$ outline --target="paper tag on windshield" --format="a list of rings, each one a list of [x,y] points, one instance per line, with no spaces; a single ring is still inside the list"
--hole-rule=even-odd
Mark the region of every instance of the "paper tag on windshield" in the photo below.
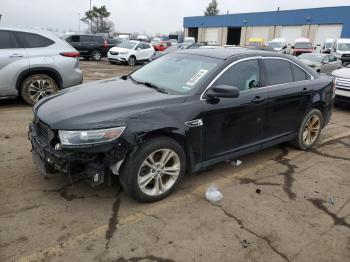
[[[209,71],[205,69],[202,69],[198,71],[199,72],[195,74],[186,84],[190,86],[193,86]]]

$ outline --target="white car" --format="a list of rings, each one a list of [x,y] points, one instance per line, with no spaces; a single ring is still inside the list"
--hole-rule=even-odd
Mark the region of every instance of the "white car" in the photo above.
[[[126,41],[121,43],[117,46],[110,49],[107,55],[107,57],[110,63],[127,62],[129,66],[133,66],[137,63],[135,62],[140,62],[149,61],[155,53],[154,48],[148,43],[146,43],[138,41]]]
[[[350,68],[342,68],[332,72],[332,74],[335,78],[336,89],[335,93],[337,102],[338,101],[345,101],[350,102]]]

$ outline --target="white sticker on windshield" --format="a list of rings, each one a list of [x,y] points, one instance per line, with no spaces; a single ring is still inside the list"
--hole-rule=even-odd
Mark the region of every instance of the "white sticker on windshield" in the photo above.
[[[205,69],[202,69],[198,71],[186,84],[190,86],[193,86],[209,71]]]

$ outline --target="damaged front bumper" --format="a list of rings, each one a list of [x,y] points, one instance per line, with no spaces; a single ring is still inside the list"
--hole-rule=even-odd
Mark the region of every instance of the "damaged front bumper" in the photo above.
[[[127,154],[129,147],[127,142],[121,138],[115,140],[110,142],[96,145],[80,146],[69,147],[59,146],[57,130],[52,130],[46,125],[39,121],[34,121],[30,126],[28,135],[32,146],[32,154],[33,160],[39,171],[42,175],[46,176],[58,172],[66,173],[72,181],[75,181],[84,179],[92,185],[97,185],[103,183],[106,175],[111,173],[118,174],[121,165]]]

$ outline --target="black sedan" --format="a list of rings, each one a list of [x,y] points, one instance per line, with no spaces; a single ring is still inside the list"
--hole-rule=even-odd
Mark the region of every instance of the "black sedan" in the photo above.
[[[327,76],[319,75],[296,58],[272,52],[237,48],[233,49],[221,49],[199,49],[180,51],[166,55],[148,64],[127,76],[83,85],[64,90],[41,101],[34,108],[35,117],[30,129],[33,157],[41,173],[45,175],[59,171],[65,173],[72,179],[85,179],[94,185],[102,183],[106,175],[118,175],[124,189],[135,199],[145,202],[157,201],[167,196],[174,190],[186,173],[197,172],[219,162],[227,160],[284,142],[289,141],[302,150],[308,150],[318,141],[322,128],[330,121],[335,91],[332,79]]]

